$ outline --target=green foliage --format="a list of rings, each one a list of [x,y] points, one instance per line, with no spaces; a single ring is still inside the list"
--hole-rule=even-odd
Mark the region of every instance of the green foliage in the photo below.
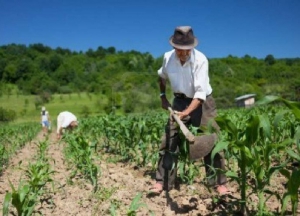
[[[30,163],[27,170],[25,170],[25,174],[27,178],[27,181],[33,193],[37,194],[41,194],[41,189],[48,183],[49,183],[53,182],[53,178],[52,180],[51,176],[54,172],[51,168],[49,162],[47,161],[40,160],[35,163]]]
[[[15,153],[16,151],[24,146],[26,142],[31,141],[36,135],[40,130],[40,125],[38,125],[34,123],[28,123],[12,125],[11,124],[3,123],[5,124],[0,124],[0,176],[2,172],[6,167],[10,159]]]
[[[134,198],[131,203],[127,212],[127,216],[136,216],[137,214],[137,210],[142,207],[146,207],[147,209],[147,205],[143,203],[140,202],[141,196],[142,198],[142,193],[138,193]],[[153,214],[150,210],[150,215],[154,215]]]
[[[95,193],[98,189],[98,175],[100,175],[100,169],[94,162],[92,155],[92,146],[88,140],[80,136],[75,136],[69,135],[71,136],[66,136],[65,139],[68,144],[67,148],[65,150],[66,157],[71,161],[71,163],[75,164],[75,168],[76,168],[71,175],[70,178],[71,179],[75,177],[78,171],[87,179],[90,181],[94,188]]]
[[[265,59],[266,60],[264,60],[267,65],[271,65],[275,64],[276,61],[273,55],[267,55]]]
[[[22,182],[21,181],[18,187],[18,189],[15,189],[15,188],[11,182],[9,181],[12,191],[7,193],[6,194],[3,205],[3,215],[6,216],[8,215],[10,202],[15,207],[17,211],[17,215],[22,216],[28,216],[32,215],[35,206],[37,202],[37,199],[38,195],[32,192],[29,186],[25,184],[24,186]]]
[[[4,168],[4,165],[6,165],[8,161],[8,156],[7,151],[4,145],[0,145],[0,174],[1,174]]]
[[[89,107],[85,105],[84,106],[83,105],[80,113],[84,118],[85,116],[85,118],[89,116],[91,112]]]
[[[26,177],[26,182],[20,179],[19,185],[17,191],[9,179],[9,181],[12,191],[7,193],[6,194],[3,205],[3,215],[8,215],[9,211],[10,203],[15,207],[17,211],[17,215],[28,216],[33,214],[35,206],[37,203],[39,196],[43,195],[44,189],[46,184],[52,182],[53,182],[51,175],[55,172],[51,170],[51,166],[47,158],[45,157],[48,144],[47,140],[43,141],[45,142],[40,142],[38,146],[39,147],[38,156],[38,160],[34,163],[30,162],[27,168],[24,172]]]
[[[159,147],[164,124],[166,119],[161,116],[165,114],[152,112],[147,114],[137,115],[130,115],[122,116],[113,114],[102,116],[86,118],[81,121],[80,126],[81,134],[84,135],[83,140],[90,140],[90,136],[94,142],[90,143],[90,147],[100,151],[104,150],[115,155],[113,158],[116,161],[130,161],[135,163],[139,166],[144,166],[151,162],[153,169],[158,158],[158,154],[148,154],[154,151]]]
[[[291,162],[292,158],[299,161],[299,156],[294,153],[294,143],[298,143],[300,131],[299,124],[300,117],[299,113],[300,107],[299,103],[288,101],[277,96],[267,96],[257,103],[258,107],[237,113],[228,112],[224,114],[219,115],[216,120],[220,127],[224,137],[217,143],[215,148],[212,153],[212,159],[219,150],[225,150],[228,157],[237,161],[239,169],[235,170],[231,168],[226,172],[227,176],[238,183],[240,190],[241,201],[240,208],[242,213],[248,210],[248,201],[247,193],[255,193],[258,197],[258,215],[266,215],[266,204],[270,197],[274,196],[280,201],[282,201],[283,213],[285,212],[288,199],[292,202],[293,212],[295,212],[298,201],[297,194],[300,184],[294,179],[299,178],[298,171],[293,171],[292,176],[287,169],[287,164]],[[280,173],[287,177],[288,181],[288,191],[282,198],[277,191],[273,191],[269,189],[271,179],[276,173]],[[261,105],[265,105],[276,102],[285,104],[289,109],[283,109],[280,106],[276,107],[272,106],[268,107]],[[294,114],[292,119],[290,113]]]
[[[113,106],[119,112],[127,113],[138,112],[160,108],[158,93],[157,72],[163,61],[162,56],[155,59],[150,53],[141,53],[133,50],[128,52],[117,51],[115,47],[104,48],[100,46],[96,50],[90,49],[84,53],[71,52],[70,50],[61,48],[52,49],[42,44],[38,43],[27,46],[15,44],[0,46],[1,59],[0,64],[0,95],[6,95],[10,97],[14,92],[7,84],[13,84],[18,87],[20,94],[31,94],[38,95],[42,92],[49,92],[49,94],[69,94],[77,92],[87,92],[105,95],[105,101],[103,105],[104,113],[111,113]],[[246,94],[255,93],[257,100],[268,94],[280,96],[288,100],[300,100],[299,74],[300,58],[277,59],[269,53],[263,60],[247,55],[240,58],[230,55],[225,58],[209,59],[210,68],[209,73],[214,95],[218,108],[226,108],[234,106],[234,98]],[[172,94],[168,97],[171,101]]]
[[[0,122],[7,122],[15,120],[15,119],[17,116],[16,112],[14,110],[6,109],[2,108],[4,107],[0,107]]]
[[[296,215],[299,199],[299,168],[292,169],[287,165],[294,161],[300,163],[300,128],[299,103],[289,101],[277,96],[269,96],[258,102],[256,106],[250,109],[237,109],[219,110],[217,121],[221,128],[216,145],[212,153],[212,158],[220,151],[225,150],[227,165],[225,173],[229,182],[233,181],[237,183],[240,193],[233,209],[238,209],[239,213],[251,211],[250,215],[269,215],[278,213],[284,215],[288,214],[290,210]],[[144,112],[140,114],[120,115],[114,114],[90,117],[80,120],[79,128],[71,134],[67,134],[63,138],[66,143],[66,157],[73,169],[73,178],[78,172],[96,186],[99,172],[94,162],[97,157],[101,157],[105,152],[112,155],[108,157],[111,161],[118,162],[134,163],[134,166],[145,166],[152,165],[153,171],[156,167],[157,157],[165,122],[169,114],[165,112]],[[193,183],[193,179],[198,175],[195,164],[189,162],[188,153],[188,145],[182,146],[184,151],[179,157],[178,169],[183,180],[188,183]],[[145,207],[141,201],[141,195],[136,195],[128,209],[128,215],[137,215],[139,207]],[[99,189],[92,195],[98,197],[100,202],[110,198],[115,190]],[[279,190],[271,184],[278,176],[286,178],[287,186],[285,191]],[[269,212],[268,206],[272,197],[280,201],[281,205],[276,212]],[[111,215],[117,215],[117,210],[120,206],[119,202],[113,200],[110,210]],[[39,149],[41,159],[46,148],[45,143],[39,143]],[[23,132],[6,130],[3,134],[8,134],[7,138]],[[253,196],[257,198],[257,202],[252,203]],[[197,128],[191,128],[192,132],[196,132]],[[38,166],[32,170],[41,170]],[[7,195],[7,200],[11,199],[11,195]],[[17,143],[23,143],[23,140],[18,140]]]

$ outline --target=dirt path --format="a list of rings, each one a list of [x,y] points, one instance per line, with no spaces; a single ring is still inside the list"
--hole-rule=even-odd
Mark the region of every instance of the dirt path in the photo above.
[[[136,215],[140,216],[151,215],[149,209],[157,216],[167,216],[180,215],[184,216],[209,215],[227,215],[225,210],[230,208],[231,202],[234,198],[239,196],[237,185],[229,183],[231,195],[222,197],[219,205],[214,205],[212,197],[216,193],[208,191],[202,182],[204,176],[200,176],[192,186],[181,184],[180,190],[173,190],[169,192],[169,199],[166,198],[166,193],[163,193],[158,196],[149,196],[148,190],[153,183],[153,174],[148,167],[142,169],[121,163],[109,163],[99,159],[99,165],[101,172],[98,179],[99,190],[95,194],[89,181],[76,176],[73,180],[73,185],[68,180],[71,171],[66,163],[63,153],[64,144],[56,141],[55,133],[53,131],[49,137],[49,147],[47,152],[52,168],[55,172],[53,176],[54,183],[54,189],[43,197],[42,202],[37,204],[36,209],[44,215],[63,216],[73,216],[112,215],[109,210],[113,203],[116,210],[116,215],[127,215],[131,202],[138,193],[143,193],[140,202],[146,206],[139,208]],[[7,191],[11,191],[8,180],[9,178],[16,188],[23,174],[18,165],[22,160],[20,167],[25,169],[29,162],[34,160],[37,149],[35,144],[46,139],[41,132],[34,141],[29,143],[12,158],[8,167],[0,178],[0,204],[1,212],[4,198]],[[277,182],[273,183],[279,187],[282,187],[282,178]],[[274,201],[271,207],[274,210],[279,204]],[[99,157],[107,157],[107,155],[103,155]]]
[[[68,184],[68,178],[70,173],[64,159],[63,152],[64,144],[56,142],[55,133],[49,135],[49,147],[47,152],[51,166],[55,173],[53,176],[54,184],[54,191],[45,195],[41,203],[37,203],[36,210],[45,215],[112,215],[109,211],[111,203],[115,203],[117,215],[126,215],[130,205],[135,196],[140,192],[144,195],[139,202],[148,207],[139,208],[136,215],[150,215],[149,209],[156,215],[175,215],[176,212],[181,215],[197,215],[192,212],[195,211],[205,213],[207,210],[204,204],[211,201],[209,197],[201,201],[203,204],[197,207],[193,203],[190,207],[190,202],[200,201],[197,194],[203,192],[203,188],[196,191],[194,187],[180,189],[182,192],[174,190],[169,193],[171,202],[167,205],[166,193],[162,193],[160,196],[148,197],[148,190],[153,183],[150,173],[146,169],[140,169],[119,163],[115,164],[101,161],[100,167],[101,175],[99,178],[99,190],[95,195],[92,191],[92,187],[88,181],[80,178],[73,179],[73,184]],[[46,139],[41,132],[34,141],[24,146],[10,161],[8,167],[0,178],[0,200],[1,212],[3,202],[6,192],[11,191],[8,179],[10,179],[14,186],[17,187],[21,178],[25,179],[22,169],[26,169],[28,163],[35,161],[34,157],[37,153],[37,143]],[[19,167],[20,160],[22,162]]]
[[[54,191],[51,189],[52,193],[46,194],[41,203],[37,204],[36,210],[42,212],[43,215],[91,215],[91,210],[87,209],[86,206],[77,204],[81,201],[88,198],[91,192],[81,187],[68,185],[67,182],[68,176],[70,172],[66,167],[63,155],[63,145],[58,143],[55,137],[55,133],[52,132],[49,137],[49,147],[47,153],[52,168],[55,172],[53,177],[54,183]],[[8,167],[0,178],[1,185],[0,186],[0,202],[1,210],[6,192],[11,191],[8,178],[12,183],[17,189],[20,179],[20,178],[25,179],[22,169],[26,169],[28,163],[35,161],[34,157],[37,153],[37,148],[36,144],[41,141],[45,141],[45,137],[41,131],[33,142],[29,143],[14,156],[10,161]],[[23,163],[19,166],[20,160]],[[51,188],[51,184],[47,187]]]
[[[16,189],[20,181],[20,179],[24,178],[24,173],[21,169],[27,166],[30,161],[32,161],[36,151],[37,146],[35,144],[36,140],[32,142],[28,143],[23,147],[25,148],[20,149],[14,157],[9,161],[8,168],[4,170],[4,171],[1,177],[0,175],[0,200],[1,212],[2,210],[2,206],[3,202],[6,192],[12,191],[11,190],[11,186],[10,188],[9,179]],[[38,134],[37,140],[41,139],[42,134]]]

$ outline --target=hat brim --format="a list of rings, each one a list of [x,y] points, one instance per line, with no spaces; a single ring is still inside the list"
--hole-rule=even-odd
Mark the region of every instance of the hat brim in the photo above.
[[[198,40],[195,36],[194,40],[194,43],[190,45],[181,45],[173,43],[173,36],[171,36],[169,40],[169,42],[174,48],[181,49],[185,50],[192,49],[198,45]]]

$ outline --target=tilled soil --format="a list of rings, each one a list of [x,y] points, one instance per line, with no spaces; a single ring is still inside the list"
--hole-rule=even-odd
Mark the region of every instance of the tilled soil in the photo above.
[[[213,190],[209,190],[203,183],[204,173],[196,179],[193,185],[180,184],[179,187],[168,192],[164,192],[156,196],[149,194],[149,189],[154,182],[154,173],[149,167],[139,168],[129,164],[119,163],[110,163],[102,159],[113,156],[105,155],[101,156],[102,160],[99,160],[100,174],[98,180],[98,191],[93,194],[93,188],[89,181],[78,175],[71,182],[69,178],[71,171],[64,158],[63,151],[64,143],[57,141],[53,131],[49,136],[49,147],[47,152],[51,166],[55,172],[52,177],[54,181],[54,187],[47,185],[48,189],[36,206],[34,215],[69,216],[115,215],[129,215],[130,206],[135,197],[141,192],[142,196],[139,202],[142,205],[135,211],[137,215],[143,216],[146,215],[168,216],[177,215],[187,216],[218,215],[233,215],[232,211],[236,206],[234,203],[240,196],[237,184],[229,182],[227,185],[231,194],[220,196]],[[34,162],[37,151],[36,143],[46,140],[41,131],[34,141],[28,144],[22,149],[10,160],[9,165],[0,177],[0,205],[2,210],[5,193],[11,191],[8,179],[17,188],[21,178],[25,180],[24,171],[29,162]],[[272,186],[283,193],[285,190],[284,186],[285,178],[278,176],[277,180],[272,182]],[[274,198],[270,198],[267,203],[269,211],[275,212],[282,205]],[[251,195],[250,199],[254,204],[258,201],[257,197]],[[14,207],[11,206],[11,216],[15,211]],[[115,210],[110,210],[113,205]]]

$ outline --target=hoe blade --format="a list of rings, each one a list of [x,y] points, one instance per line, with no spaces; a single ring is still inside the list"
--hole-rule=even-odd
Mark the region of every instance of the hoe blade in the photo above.
[[[217,136],[214,132],[214,134],[198,136],[195,137],[195,139],[194,143],[189,145],[190,157],[191,160],[194,160],[202,158],[209,154],[212,150],[217,140]]]

